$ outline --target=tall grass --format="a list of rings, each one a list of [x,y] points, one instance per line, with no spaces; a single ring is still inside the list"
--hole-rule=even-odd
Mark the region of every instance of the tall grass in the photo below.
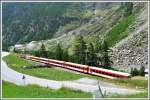
[[[106,96],[106,98],[128,98],[126,99],[133,98],[141,98],[140,100],[142,100],[143,97],[144,100],[144,98],[148,98],[148,90],[146,90],[143,92],[137,93],[125,95],[118,95],[120,94]]]
[[[89,93],[85,93],[80,91],[71,90],[66,88],[62,88],[58,90],[55,90],[47,88],[41,87],[36,85],[20,86],[7,82],[3,81],[2,84],[2,97],[5,98],[91,98],[92,96],[93,95]]]

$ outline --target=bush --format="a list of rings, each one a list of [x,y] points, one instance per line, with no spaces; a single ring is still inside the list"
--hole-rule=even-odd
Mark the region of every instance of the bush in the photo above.
[[[145,74],[145,67],[142,66],[140,69],[139,74],[140,76],[144,76]]]
[[[144,70],[145,72],[145,67],[142,66],[139,71],[138,69],[137,71],[137,68],[131,68],[131,75],[134,76],[141,75],[139,76],[144,76],[145,74]]]

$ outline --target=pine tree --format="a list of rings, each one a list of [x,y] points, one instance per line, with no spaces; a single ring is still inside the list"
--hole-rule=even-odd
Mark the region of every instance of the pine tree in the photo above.
[[[94,65],[92,66],[96,65],[96,56],[93,44],[91,42],[88,46],[87,50],[87,54],[86,58],[87,56],[86,60],[88,61],[86,61],[88,65]]]
[[[48,51],[48,58],[53,59],[55,59],[55,53],[50,51]]]
[[[134,67],[132,74],[132,76],[136,76],[139,75],[139,71],[135,68]]]
[[[63,51],[60,44],[58,44],[56,48],[55,55],[57,56],[55,58],[58,60],[63,60]]]
[[[130,73],[133,77],[134,75],[133,68],[132,67]]]
[[[68,50],[66,48],[63,52],[63,59],[64,61],[68,61],[69,59]]]
[[[75,42],[73,48],[73,52],[74,52],[72,56],[72,58],[75,63],[86,64],[86,43],[84,41],[82,36],[78,36],[80,37],[76,37]]]
[[[80,48],[79,50],[80,50],[79,53],[80,56],[79,57],[81,57],[79,58],[80,59],[80,62],[81,64],[86,64],[86,49],[87,49],[85,41],[83,40],[83,37],[81,36],[79,37],[80,47],[79,47]],[[81,58],[81,59],[80,58]]]
[[[123,6],[124,8],[124,16],[128,16],[132,14],[133,7],[133,3],[131,2],[125,2]]]
[[[39,54],[42,58],[43,57],[47,58],[47,52],[44,44],[42,44],[40,50],[39,49]]]
[[[95,49],[94,47],[95,55],[95,66],[102,66],[102,42],[98,39],[96,39],[95,44]]]
[[[111,66],[111,62],[109,58],[108,51],[109,49],[106,41],[103,41],[102,46],[102,66],[106,68],[109,68]]]
[[[34,51],[34,55],[38,57],[40,57],[40,51]]]
[[[139,71],[139,75],[144,76],[145,74],[145,67],[142,66]]]

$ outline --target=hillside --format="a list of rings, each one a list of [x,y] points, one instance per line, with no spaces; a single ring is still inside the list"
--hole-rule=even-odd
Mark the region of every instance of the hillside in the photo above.
[[[67,48],[70,55],[73,52],[72,47],[74,45],[74,41],[76,36],[84,36],[84,40],[88,43],[95,43],[95,44],[99,43],[105,39],[107,41],[108,45],[111,49],[110,55],[113,62],[113,67],[118,68],[122,70],[129,71],[131,67],[135,67],[139,68],[142,66],[147,67],[148,61],[148,22],[147,24],[148,18],[148,12],[147,14],[148,9],[146,3],[134,3],[133,9],[133,13],[129,16],[125,17],[123,16],[124,12],[124,8],[123,8],[121,3],[74,3],[66,4],[66,3],[58,5],[49,3],[43,7],[41,3],[39,7],[39,5],[33,4],[24,4],[23,8],[18,7],[14,4],[10,6],[8,4],[4,5],[3,10],[4,8],[4,18],[10,19],[8,20],[4,19],[3,26],[4,27],[3,34],[3,50],[10,46],[10,50],[14,48],[20,50],[35,51],[40,49],[42,44],[45,44],[46,50],[50,51],[54,51],[57,44],[60,43],[63,48]],[[11,7],[15,7],[14,8],[11,14],[7,14]],[[23,10],[23,17],[18,13]],[[51,8],[60,8],[55,10],[48,10]],[[38,8],[39,10],[34,10]],[[13,15],[15,17],[10,17]],[[10,21],[10,24],[7,23]],[[44,11],[40,9],[44,9]],[[23,19],[28,18],[30,19]],[[23,25],[26,24],[26,26]]]
[[[129,69],[131,67],[135,67],[139,69],[142,65],[143,66],[147,68],[148,68],[148,7],[146,6],[140,10],[142,11],[137,15],[135,20],[126,31],[126,32],[130,32],[129,33],[128,37],[127,37],[123,39],[113,47],[112,59],[114,62],[114,66],[120,68],[118,67],[123,67],[125,69]]]
[[[108,3],[104,4],[98,3],[82,3],[78,2],[80,3],[3,3],[2,12],[3,10],[3,35],[2,33],[3,39],[3,51],[5,48],[5,50],[10,46],[15,44],[26,43],[33,41],[37,41],[41,40],[52,39],[53,37],[57,37],[62,35],[67,32],[80,26],[83,24],[87,23],[94,15],[94,13],[99,11],[100,9],[104,10],[105,9],[109,9],[115,6],[115,5],[119,5],[119,3]],[[97,7],[101,5],[105,5],[100,7]],[[68,28],[64,28],[65,25]],[[62,32],[60,34],[59,30],[60,31]],[[104,6],[107,5],[108,7]]]

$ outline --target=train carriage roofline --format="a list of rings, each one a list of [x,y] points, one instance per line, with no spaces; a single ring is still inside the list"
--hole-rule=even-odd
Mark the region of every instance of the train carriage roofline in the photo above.
[[[61,63],[74,65],[82,67],[88,67],[88,65],[85,65],[73,63],[64,61],[57,60],[44,58],[38,57],[35,58],[40,58],[40,59],[52,61],[59,62]]]
[[[63,63],[65,61],[61,61],[52,59],[43,58],[41,57],[29,56],[35,58],[42,60],[46,60],[49,61],[47,60],[52,61],[59,62]]]
[[[87,68],[88,66],[89,65],[85,65],[73,63],[69,62],[64,62],[67,64],[75,65],[76,66],[83,67]]]
[[[99,68],[91,66],[89,66],[89,68],[96,69],[96,70],[100,70],[113,73],[123,75],[128,76],[132,75],[131,74],[123,72],[115,71],[107,69]]]

